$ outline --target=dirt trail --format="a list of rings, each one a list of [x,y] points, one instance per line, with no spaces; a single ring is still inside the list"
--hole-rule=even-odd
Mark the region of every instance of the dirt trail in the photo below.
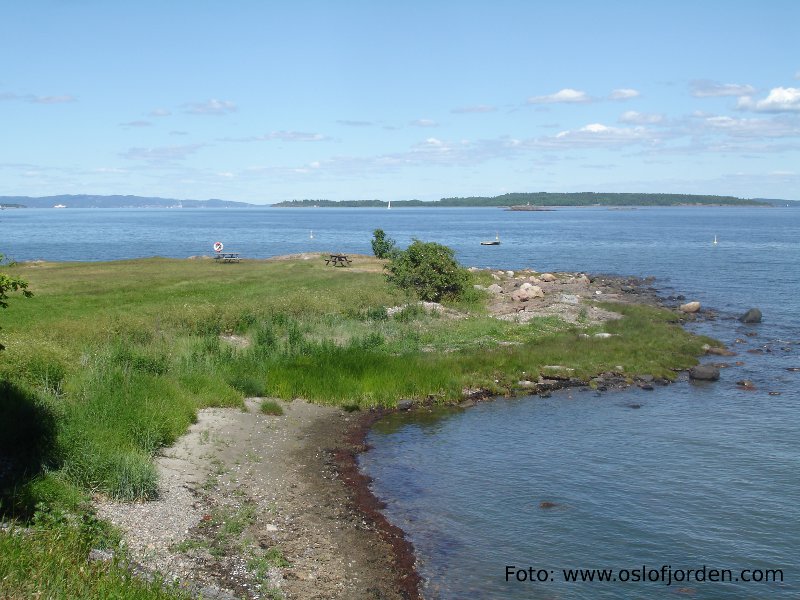
[[[333,453],[347,445],[346,435],[358,418],[335,408],[310,404],[299,400],[288,403],[278,401],[286,413],[282,416],[268,416],[260,413],[260,399],[248,399],[245,409],[208,409],[200,411],[198,422],[156,461],[163,480],[160,500],[140,504],[100,503],[98,512],[122,528],[133,559],[152,571],[158,571],[209,596],[220,598],[355,599],[400,599],[405,596],[397,590],[393,549],[382,539],[374,524],[355,508],[353,491],[340,480]]]

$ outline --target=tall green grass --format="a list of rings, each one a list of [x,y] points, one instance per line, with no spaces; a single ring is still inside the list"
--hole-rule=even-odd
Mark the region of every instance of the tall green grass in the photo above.
[[[85,516],[79,523],[67,523],[51,517],[50,522],[38,523],[23,532],[13,530],[0,532],[0,598],[18,599],[37,598],[54,598],[95,600],[116,599],[137,600],[188,600],[189,596],[170,586],[165,588],[161,581],[146,582],[134,576],[122,565],[117,562],[110,564],[99,562],[87,563],[86,557],[91,549],[102,545],[99,533],[103,527]]]
[[[413,303],[390,319],[385,307],[409,302],[407,297],[383,283],[380,262],[364,260],[364,272],[325,269],[321,262],[301,261],[245,263],[232,270],[200,261],[151,259],[127,262],[16,267],[37,292],[35,299],[13,305],[6,331],[9,349],[0,356],[0,377],[36,399],[28,403],[49,415],[54,425],[32,468],[59,474],[56,480],[119,499],[153,498],[159,489],[152,459],[161,447],[171,445],[195,418],[197,408],[208,406],[238,406],[245,396],[301,397],[315,402],[352,406],[393,406],[400,398],[458,400],[463,388],[481,386],[499,393],[507,392],[520,377],[535,377],[543,365],[562,364],[572,367],[576,376],[584,377],[622,365],[627,374],[649,373],[670,378],[673,369],[691,366],[702,342],[670,323],[664,313],[639,307],[617,307],[627,318],[605,325],[615,338],[579,340],[578,330],[555,318],[536,319],[524,326],[492,319],[483,313],[480,294],[474,294],[455,307],[471,316],[455,320],[428,313]],[[225,332],[235,332],[249,341],[249,347],[237,348],[219,338]],[[0,423],[0,438],[13,435],[13,418]]]

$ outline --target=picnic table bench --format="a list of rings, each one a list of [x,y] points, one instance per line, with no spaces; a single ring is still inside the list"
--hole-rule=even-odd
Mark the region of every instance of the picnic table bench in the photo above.
[[[325,265],[331,265],[335,267],[343,267],[347,266],[352,262],[347,255],[341,254],[330,254],[329,257],[325,261]]]
[[[220,262],[240,262],[240,253],[236,252],[220,252],[214,255],[214,259]]]

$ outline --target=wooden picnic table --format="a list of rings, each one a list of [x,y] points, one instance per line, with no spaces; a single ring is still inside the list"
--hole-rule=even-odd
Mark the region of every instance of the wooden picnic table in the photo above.
[[[240,253],[236,252],[220,252],[215,254],[214,259],[220,262],[240,262]]]
[[[326,265],[331,265],[335,267],[344,267],[348,266],[352,262],[347,255],[341,254],[330,254],[328,259],[324,260]]]

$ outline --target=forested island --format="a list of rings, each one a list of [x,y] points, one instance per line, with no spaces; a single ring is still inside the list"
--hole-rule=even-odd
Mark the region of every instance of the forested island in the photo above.
[[[489,197],[483,196],[443,198],[437,201],[401,200],[392,202],[393,207],[500,207],[528,205],[537,206],[677,206],[695,205],[718,206],[770,206],[772,202],[726,196],[681,194],[634,193],[605,193],[595,192],[561,193],[535,192],[533,193],[511,193]],[[388,207],[388,202],[379,200],[347,200],[343,201],[321,200],[292,200],[275,203],[274,207]]]

